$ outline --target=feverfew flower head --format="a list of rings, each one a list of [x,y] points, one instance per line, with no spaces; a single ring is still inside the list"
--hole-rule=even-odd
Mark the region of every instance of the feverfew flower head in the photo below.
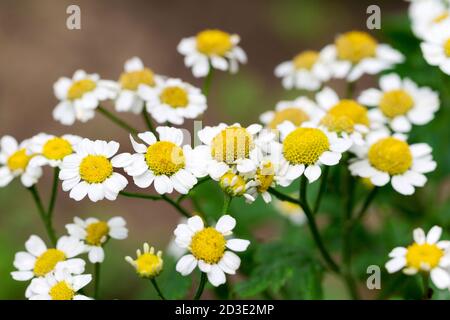
[[[78,202],[87,196],[94,202],[105,199],[116,200],[118,193],[124,189],[128,183],[126,178],[113,170],[116,166],[114,159],[109,159],[116,154],[119,148],[119,143],[113,141],[109,142],[100,140],[92,141],[88,139],[83,139],[75,148],[75,153],[64,158],[61,167],[59,178],[63,181],[62,188],[65,191],[70,191],[70,197]]]
[[[130,136],[131,142],[136,153],[132,155],[128,153],[118,155],[113,161],[114,165],[119,167],[123,167],[126,173],[133,177],[134,183],[141,188],[147,188],[153,183],[156,190],[159,194],[172,193],[174,189],[180,193],[187,194],[192,187],[198,182],[197,178],[206,176],[206,163],[201,154],[197,149],[193,149],[188,145],[183,145],[183,133],[180,129],[169,127],[159,127],[155,129],[159,135],[159,141],[152,132],[139,133],[138,136],[144,143],[137,142]]]
[[[447,269],[450,265],[450,241],[439,241],[442,232],[442,228],[438,226],[433,226],[426,236],[423,229],[418,228],[413,231],[414,243],[407,247],[395,247],[389,254],[390,259],[385,266],[389,273],[394,273],[401,270],[408,275],[413,275],[419,272],[423,272],[430,273],[431,279],[438,289],[444,289],[450,286],[450,275]]]
[[[358,158],[353,160],[349,167],[352,174],[364,178],[369,178],[372,184],[376,186],[383,186],[391,182],[393,188],[398,192],[404,195],[412,195],[415,191],[415,187],[420,187],[424,186],[427,180],[424,174],[434,171],[436,167],[436,163],[432,160],[431,147],[425,143],[421,143],[410,145],[406,142],[402,136],[397,134],[390,136],[389,133],[376,131],[367,136],[367,144],[359,150]]]
[[[248,177],[238,173],[236,173],[230,170],[230,171],[224,174],[219,180],[219,185],[225,193],[232,197],[237,197],[244,196],[245,200],[250,203],[256,199],[250,194],[251,187],[256,186],[255,181],[248,179]]]
[[[37,183],[42,174],[42,168],[39,166],[31,166],[30,163],[34,155],[29,152],[28,148],[30,144],[30,140],[26,140],[19,144],[12,136],[5,136],[0,139],[0,187],[5,187],[16,177],[20,177],[23,185],[28,188]]]
[[[421,44],[421,48],[425,59],[430,65],[437,66],[446,74],[450,75],[450,21],[430,30],[424,40]]]
[[[422,1],[415,1],[411,2],[409,9],[409,16],[411,20],[412,24],[412,29],[416,36],[420,38],[424,38],[432,28],[450,22],[450,10],[448,6],[444,1],[438,0],[424,0]]]
[[[74,237],[64,236],[60,238],[57,242],[56,248],[47,248],[42,239],[33,234],[25,243],[26,252],[18,252],[15,256],[14,265],[19,271],[11,272],[11,276],[18,281],[27,281],[35,277],[43,277],[55,270],[60,268],[64,268],[75,274],[79,274],[85,271],[85,260],[74,257],[85,252],[85,247],[83,243]]]
[[[177,48],[178,52],[185,56],[184,61],[186,66],[192,69],[194,77],[205,77],[210,71],[210,67],[223,71],[228,70],[232,73],[238,72],[238,63],[247,63],[247,57],[244,51],[238,45],[240,39],[238,35],[232,34],[216,29],[209,29],[199,32],[196,36],[182,39]]]
[[[137,257],[138,258],[134,259],[129,256],[125,257],[125,260],[129,263],[135,268],[138,275],[143,278],[147,278],[152,279],[160,274],[163,268],[162,250],[155,253],[154,247],[149,247],[148,243],[144,243],[143,248],[143,253],[139,248],[136,252]]]
[[[88,74],[82,70],[77,70],[73,75],[72,79],[65,77],[60,78],[54,85],[54,93],[56,97],[60,101],[53,111],[53,118],[57,121],[64,125],[72,125],[77,120],[82,122],[86,122],[94,117],[95,109],[99,106],[100,102],[108,99],[112,99],[116,98],[118,87],[116,82],[107,80],[101,80],[98,74]]]
[[[179,79],[170,78],[168,79],[155,79],[156,83],[154,89],[147,86],[141,86],[139,89],[139,94],[146,102],[146,109],[158,123],[162,123],[169,122],[178,125],[184,124],[184,119],[194,119],[203,113],[207,109],[206,98],[199,89]]]
[[[100,263],[104,261],[104,251],[103,247],[110,238],[121,240],[126,239],[128,235],[128,230],[126,227],[126,221],[121,217],[114,217],[106,221],[102,221],[95,218],[90,218],[83,220],[77,217],[74,217],[74,223],[65,225],[69,235],[81,240],[85,243],[86,251],[88,254],[89,259],[91,263]]]
[[[202,219],[198,216],[190,217],[186,224],[179,224],[174,232],[176,244],[182,248],[187,248],[190,253],[182,257],[178,262],[175,269],[184,276],[188,275],[198,266],[201,271],[207,274],[208,279],[211,284],[216,287],[226,282],[225,273],[230,274],[235,274],[240,265],[241,261],[237,255],[228,249],[238,252],[244,252],[250,243],[248,240],[236,239],[226,239],[231,235],[237,221],[229,215],[224,215],[218,221],[215,227],[205,227]]]

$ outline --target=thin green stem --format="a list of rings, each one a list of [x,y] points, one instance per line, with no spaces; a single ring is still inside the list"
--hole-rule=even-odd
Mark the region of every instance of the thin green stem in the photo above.
[[[162,199],[163,199],[168,203],[178,210],[178,212],[184,216],[184,217],[189,218],[191,217],[191,214],[184,208],[178,203],[176,201],[165,195],[162,195]]]
[[[355,88],[355,86],[356,82],[354,81],[352,82],[348,82],[347,85],[346,92],[346,96],[348,99],[352,99],[354,94]]]
[[[429,284],[429,280],[430,276],[428,272],[423,272],[421,273],[422,277],[423,289],[423,293],[422,300],[429,300],[432,298],[433,292]]]
[[[55,167],[54,170],[54,175],[53,180],[52,191],[49,205],[47,213],[47,218],[51,221],[52,221],[53,215],[53,213],[57,197],[58,192],[59,178],[59,173],[60,171],[58,167]]]
[[[110,120],[116,124],[130,133],[134,135],[138,134],[138,130],[134,128],[130,125],[116,116],[112,113],[103,107],[102,106],[98,106],[96,110],[102,114]]]
[[[203,84],[202,93],[207,97],[209,93],[209,91],[211,84],[214,72],[214,69],[210,63],[209,70],[209,71],[205,79]]]
[[[361,208],[352,220],[352,225],[354,225],[363,218],[363,217],[367,211],[370,206],[370,205],[376,196],[378,192],[379,188],[375,187],[370,191],[370,192],[366,198]]]
[[[201,272],[201,277],[200,281],[199,286],[196,293],[194,297],[194,300],[198,300],[200,299],[205,287],[206,282],[207,278],[206,273]]]
[[[329,168],[328,166],[325,166],[322,176],[321,184],[320,185],[318,195],[317,195],[313,210],[313,214],[315,215],[318,211],[320,207],[321,201],[322,198],[326,189],[327,182],[328,178]]]
[[[94,266],[94,276],[95,280],[94,287],[94,299],[96,299],[97,300],[99,296],[100,280],[101,270],[101,263],[95,263]]]
[[[144,110],[142,112],[143,117],[147,127],[152,133],[156,135],[156,131],[153,125],[149,114],[144,107]]]
[[[231,205],[232,197],[226,193],[224,193],[224,199],[222,211],[222,214],[228,214],[230,203]]]
[[[32,186],[27,189],[31,192],[34,201],[38,210],[40,217],[43,222],[47,232],[48,237],[50,241],[55,248],[56,244],[56,236],[52,226],[51,220],[48,217],[45,210],[40,197],[37,189],[35,185]]]
[[[150,280],[158,295],[161,299],[162,300],[166,300],[166,299],[163,294],[158,285],[155,278],[151,278]]]

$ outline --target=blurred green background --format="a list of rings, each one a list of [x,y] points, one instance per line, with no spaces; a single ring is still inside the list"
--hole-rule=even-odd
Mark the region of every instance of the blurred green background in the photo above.
[[[59,76],[70,76],[78,68],[98,73],[104,78],[116,80],[122,71],[124,60],[137,55],[157,73],[180,78],[199,86],[202,80],[194,79],[175,49],[181,38],[193,35],[203,28],[220,28],[240,35],[249,60],[237,75],[215,73],[204,124],[213,125],[219,122],[239,122],[245,125],[258,121],[259,114],[274,107],[278,100],[295,97],[303,92],[282,90],[280,81],[273,76],[274,67],[304,49],[318,49],[333,41],[336,34],[353,29],[365,29],[367,5],[379,4],[382,14],[382,30],[375,32],[377,37],[389,43],[407,55],[407,62],[396,69],[402,75],[440,91],[442,106],[434,121],[428,125],[414,130],[410,140],[428,142],[433,146],[439,169],[430,176],[431,182],[412,197],[401,197],[386,187],[364,221],[365,227],[356,229],[354,272],[361,281],[359,289],[363,298],[375,298],[381,293],[365,289],[366,267],[373,264],[383,266],[392,247],[410,243],[413,227],[439,224],[449,231],[450,113],[449,78],[436,69],[425,64],[419,49],[419,42],[411,33],[407,16],[407,3],[403,1],[324,1],[311,0],[245,1],[124,1],[2,0],[0,4],[0,136],[10,134],[21,140],[40,132],[58,134],[71,133],[94,139],[116,140],[122,143],[121,152],[131,150],[127,134],[99,115],[89,123],[65,127],[52,120],[51,113],[57,102],[52,93],[52,86]],[[280,298],[309,299],[313,298],[344,299],[349,296],[340,279],[324,273],[307,229],[293,226],[259,199],[253,206],[245,205],[242,200],[234,201],[230,210],[238,221],[237,235],[254,241],[252,247],[243,257],[241,275],[230,278],[230,283],[240,283],[229,290],[233,298]],[[87,200],[77,202],[70,200],[67,193],[60,192],[55,211],[57,232],[65,233],[64,225],[72,221],[73,216],[107,218],[117,215],[123,215],[128,222],[129,238],[124,241],[110,241],[107,246],[101,288],[101,298],[136,299],[157,298],[148,281],[140,280],[122,257],[132,254],[146,241],[160,249],[165,249],[179,220],[178,213],[166,204],[121,198],[114,202],[91,203]],[[24,243],[31,233],[47,239],[30,194],[16,181],[0,191],[0,299],[22,299],[27,284],[13,281],[10,276],[15,252],[24,250]],[[340,197],[337,193],[326,197],[318,219],[323,231],[325,241],[337,258],[340,246]],[[399,275],[389,276],[382,272],[383,297],[415,298],[421,295],[418,279]],[[183,278],[175,273],[172,258],[166,257],[166,267],[159,281],[162,288],[170,298],[184,298],[195,289],[189,278]],[[222,202],[220,191],[212,182],[195,189],[199,205],[210,219],[218,218]],[[66,7],[74,3],[81,7],[82,30],[66,30]],[[47,167],[44,177],[38,186],[44,197],[48,197],[52,173]],[[365,77],[358,82],[357,91],[376,84],[376,79]],[[224,297],[224,288],[214,291],[209,288],[205,298]],[[140,128],[145,128],[140,118],[126,116],[127,121]],[[343,92],[343,82],[332,82],[331,86]],[[358,185],[358,200],[368,191]],[[449,293],[443,292],[435,298],[447,298]],[[192,124],[188,122],[185,127],[192,130]],[[312,195],[317,187],[316,183],[311,189]]]

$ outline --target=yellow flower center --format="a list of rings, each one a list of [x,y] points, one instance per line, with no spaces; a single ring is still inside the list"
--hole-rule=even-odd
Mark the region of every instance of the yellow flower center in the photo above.
[[[450,57],[450,38],[448,39],[447,40],[444,45],[444,51],[447,57]]]
[[[274,178],[274,168],[272,163],[270,162],[266,162],[268,163],[264,163],[262,168],[258,168],[256,172],[256,179],[259,183],[258,188],[257,186],[257,191],[261,193],[266,192],[271,185],[272,185]]]
[[[284,122],[284,121],[288,121],[292,122],[295,126],[299,126],[304,122],[309,120],[311,118],[306,113],[298,108],[292,107],[281,110],[275,113],[274,117],[268,126],[272,129],[276,129],[278,125]]]
[[[65,157],[73,153],[72,145],[65,139],[57,137],[56,137],[49,140],[44,144],[43,149],[43,154],[47,159],[56,160],[61,160]]]
[[[225,250],[226,240],[222,234],[212,227],[208,227],[196,233],[192,238],[191,242],[190,249],[192,253],[198,260],[202,260],[210,264],[214,264],[218,263],[223,256]]]
[[[239,175],[237,175],[232,172],[228,172],[221,177],[219,183],[220,187],[228,194],[232,196],[240,196],[244,194],[246,190],[246,183],[243,177]]]
[[[344,99],[339,102],[339,103],[332,107],[322,119],[321,123],[331,131],[337,132],[339,133],[343,132],[352,133],[354,130],[354,125],[359,124],[367,126],[369,125],[369,120],[367,114],[367,109],[356,102],[357,101]]]
[[[97,155],[88,155],[82,160],[79,168],[79,172],[82,179],[87,182],[91,184],[102,183],[111,176],[113,172],[113,168],[111,163],[106,157]]]
[[[34,274],[39,277],[44,276],[53,270],[58,262],[64,261],[66,258],[64,252],[57,249],[52,248],[47,250],[38,257],[35,262],[34,269]]]
[[[315,64],[319,57],[319,53],[316,51],[309,50],[299,54],[294,57],[293,62],[296,69],[304,69],[311,70],[314,64]]]
[[[85,79],[74,82],[69,89],[67,94],[67,98],[70,100],[75,100],[80,98],[86,93],[91,91],[95,89],[97,85],[93,80],[88,79]]]
[[[212,157],[218,161],[223,162],[230,164],[237,160],[237,159],[248,158],[250,151],[253,147],[253,137],[249,134],[245,128],[237,127],[228,127],[215,136],[212,141],[211,148],[211,153]]]
[[[440,249],[437,245],[433,244],[423,243],[425,244],[419,244],[415,243],[407,248],[406,258],[407,266],[417,269],[421,269],[425,265],[431,269],[435,268],[439,263],[441,258],[444,254],[443,250]]]
[[[155,175],[165,175],[170,176],[177,172],[185,166],[185,159],[183,151],[180,147],[171,142],[165,141],[159,141],[148,147],[147,151],[145,156],[148,167],[152,170]]]
[[[198,51],[204,54],[209,55],[216,55],[223,56],[231,49],[233,45],[232,43],[230,34],[219,30],[205,30],[197,34],[196,38],[196,42]]]
[[[103,221],[99,221],[90,224],[87,226],[86,231],[87,234],[85,239],[88,244],[96,246],[100,246],[106,239],[108,235],[109,231],[109,227],[107,223]]]
[[[393,118],[397,116],[406,114],[414,105],[414,101],[410,94],[409,94],[404,90],[399,89],[395,90],[392,90],[385,93],[382,97],[380,103],[380,108],[384,115],[390,118]]]
[[[389,173],[391,175],[403,174],[411,167],[413,159],[410,149],[407,143],[396,138],[390,137],[380,140],[371,146],[368,153],[368,159],[372,166],[381,171]]]
[[[51,296],[52,300],[71,300],[74,298],[75,292],[71,286],[65,281],[60,281],[62,282],[59,282],[50,289],[49,294]]]
[[[151,86],[155,85],[154,77],[154,73],[150,69],[144,68],[145,69],[130,72],[122,73],[119,80],[122,88],[133,91],[137,90],[140,84]]]
[[[437,24],[447,19],[448,17],[449,19],[449,14],[448,12],[444,12],[440,14],[433,19],[433,22]]]
[[[154,254],[150,253],[145,253],[141,255],[135,260],[136,266],[136,270],[139,275],[143,277],[154,277],[158,275],[161,271],[163,266],[163,262],[161,258]]]
[[[7,163],[8,166],[11,171],[15,171],[17,170],[24,171],[26,168],[32,156],[27,155],[25,149],[20,149],[14,153],[8,158]]]
[[[362,59],[375,56],[377,45],[377,41],[373,37],[366,33],[357,31],[351,31],[353,32],[348,32],[341,35],[336,39],[335,43],[339,59],[348,60],[354,63],[359,63]]]
[[[185,108],[188,104],[189,102],[188,95],[185,89],[182,88],[177,86],[174,86],[170,87],[166,87],[160,94],[160,98],[161,102],[168,105],[173,108]]]
[[[283,153],[285,158],[291,163],[295,165],[303,164],[306,165],[310,165],[315,164],[323,152],[328,151],[330,146],[328,138],[322,130],[314,128],[297,128],[287,136],[283,142]]]

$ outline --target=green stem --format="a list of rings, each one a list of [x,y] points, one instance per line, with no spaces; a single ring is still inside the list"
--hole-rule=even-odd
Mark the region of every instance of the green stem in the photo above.
[[[55,248],[56,244],[56,236],[54,231],[52,225],[51,221],[47,215],[43,205],[37,189],[35,185],[27,189],[31,192],[34,201],[37,207],[40,217],[43,222],[47,232],[48,237],[50,241]]]
[[[47,216],[50,221],[52,221],[53,213],[55,205],[58,192],[59,174],[60,171],[58,167],[55,167],[54,170],[54,176],[53,180],[52,191],[49,205],[47,213]]]
[[[97,300],[99,296],[100,280],[100,269],[101,263],[95,263],[94,266],[94,275],[95,279],[94,290],[94,299],[96,299]]]
[[[380,188],[374,187],[368,195],[365,200],[362,207],[361,208],[353,219],[352,221],[352,225],[354,225],[363,218],[364,215],[367,211],[375,197],[379,189]]]
[[[138,130],[134,128],[130,125],[113,114],[103,107],[102,106],[98,106],[96,110],[102,114],[110,120],[116,124],[130,133],[134,135],[138,134]]]
[[[321,201],[321,200],[326,189],[327,182],[328,178],[329,168],[328,166],[325,166],[322,176],[321,184],[320,185],[318,195],[317,195],[313,210],[313,214],[315,215],[318,211],[320,207]]]
[[[163,199],[168,203],[173,206],[173,207],[179,211],[179,213],[183,215],[184,217],[189,218],[191,217],[191,214],[179,204],[175,201],[169,197],[165,195],[162,195],[162,199]]]
[[[429,300],[432,298],[433,292],[433,291],[429,285],[429,280],[430,276],[428,272],[424,272],[420,273],[422,274],[423,292],[422,300]]]
[[[347,83],[346,96],[348,99],[352,99],[354,94],[355,86],[356,82],[354,80],[353,82],[349,82]]]
[[[207,278],[207,277],[206,273],[201,272],[201,277],[200,281],[199,286],[196,293],[194,297],[194,300],[198,300],[200,299],[205,287],[206,282]]]
[[[224,201],[222,210],[222,214],[228,214],[229,207],[231,203],[232,199],[232,197],[226,193],[224,193]]]
[[[143,117],[147,127],[152,133],[156,135],[157,134],[155,128],[154,128],[149,114],[144,107],[144,110],[142,112]]]
[[[150,280],[158,295],[161,299],[162,300],[166,300],[166,299],[162,293],[162,292],[159,287],[155,279],[156,278],[154,278],[150,279]]]
[[[207,75],[203,84],[202,93],[207,97],[209,93],[209,91],[213,76],[214,72],[214,69],[210,63],[209,67],[209,71]]]

